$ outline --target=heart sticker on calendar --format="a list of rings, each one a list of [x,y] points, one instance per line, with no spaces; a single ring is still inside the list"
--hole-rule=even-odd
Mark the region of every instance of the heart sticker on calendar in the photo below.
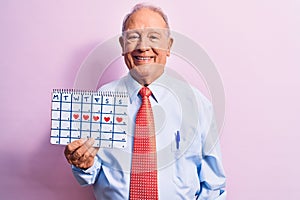
[[[99,116],[93,116],[94,121],[98,121],[99,120]]]
[[[76,119],[78,119],[79,118],[79,114],[73,114],[73,118]]]
[[[104,117],[104,119],[107,123],[110,119],[110,117]]]
[[[89,119],[89,115],[83,115],[83,119],[86,120],[88,120]]]
[[[120,122],[118,123],[122,122],[123,118],[121,117],[116,117],[117,122]]]

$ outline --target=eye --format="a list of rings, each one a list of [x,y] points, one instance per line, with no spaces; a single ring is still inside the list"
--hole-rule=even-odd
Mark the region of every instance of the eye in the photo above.
[[[158,40],[159,38],[155,36],[150,36],[150,39],[153,40]]]
[[[156,33],[152,33],[148,35],[148,38],[151,40],[149,41],[156,42],[160,40],[160,35]]]
[[[126,38],[127,40],[133,42],[139,40],[140,37],[139,34],[135,33],[130,33],[132,34],[128,34]]]

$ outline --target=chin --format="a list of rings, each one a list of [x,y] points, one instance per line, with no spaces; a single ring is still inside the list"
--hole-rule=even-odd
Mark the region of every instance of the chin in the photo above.
[[[161,76],[164,70],[164,68],[160,66],[159,68],[147,65],[142,65],[144,66],[136,66],[130,70],[130,73],[136,81],[137,80],[140,84],[144,85],[146,84],[150,84],[154,81],[160,76]]]

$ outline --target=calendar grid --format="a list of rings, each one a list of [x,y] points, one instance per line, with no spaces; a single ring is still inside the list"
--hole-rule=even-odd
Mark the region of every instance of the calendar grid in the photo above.
[[[81,113],[80,116],[81,114],[80,123],[80,133],[79,134],[81,139],[82,137],[82,117],[83,113],[82,115],[83,107],[83,94],[81,94],[81,103],[80,101],[81,106],[80,104],[81,108],[80,109]]]
[[[103,110],[102,105],[100,109],[100,122],[99,120],[100,126],[99,131],[100,129],[100,134],[99,139],[100,137],[99,144],[101,147],[102,143],[101,145],[102,141],[102,133],[101,135],[102,129],[102,121],[103,115],[102,112],[103,112],[102,108]],[[103,95],[101,98],[101,105],[104,103],[103,102]]]
[[[93,105],[92,107],[93,103],[92,105],[93,101],[92,103],[94,95],[92,93],[91,98],[90,111],[90,115],[92,119],[92,117],[93,113],[92,115],[93,111]],[[90,139],[92,136],[92,130],[93,132],[92,127],[93,122],[91,122],[90,125]]]
[[[50,140],[52,144],[61,144],[65,145],[79,138],[94,138],[95,142],[94,146],[100,147],[117,148],[125,148],[127,141],[128,119],[127,113],[128,97],[126,93],[103,92],[79,91],[81,92],[70,90],[54,90],[52,96],[52,115],[51,119],[52,123],[51,130],[51,136]]]
[[[116,109],[115,111],[116,102],[116,98],[114,98],[113,111],[113,117],[114,115],[113,120],[113,124],[115,123],[115,118],[116,114],[115,116],[116,112],[115,114]],[[113,135],[112,133],[112,139],[114,142],[114,125],[112,128]],[[112,142],[112,146],[113,148],[113,144]]]
[[[61,121],[59,121],[59,142],[60,144],[61,132]],[[59,101],[60,99],[60,110],[62,109],[62,92],[60,95]],[[62,115],[60,111],[60,117],[59,118],[60,120]]]
[[[70,117],[69,115],[70,123],[70,134],[69,132],[70,135],[69,142],[71,142],[72,134],[71,135],[72,125],[72,120],[71,122],[72,116],[72,106],[73,98],[73,94],[72,93],[71,98],[70,109],[71,107],[70,112]]]

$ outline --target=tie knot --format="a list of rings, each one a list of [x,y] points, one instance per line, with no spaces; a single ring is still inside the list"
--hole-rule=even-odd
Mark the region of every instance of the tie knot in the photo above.
[[[139,94],[140,94],[142,98],[147,97],[147,98],[152,94],[151,90],[147,87],[144,87],[140,89]]]

